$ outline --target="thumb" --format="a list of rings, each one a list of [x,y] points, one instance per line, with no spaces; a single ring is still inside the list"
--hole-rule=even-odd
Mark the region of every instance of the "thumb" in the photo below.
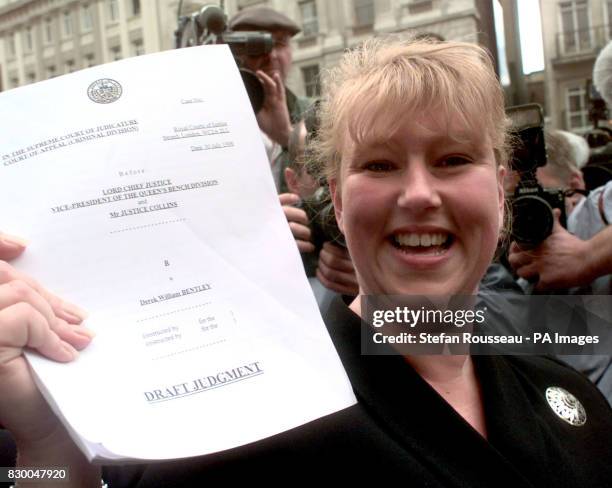
[[[22,254],[26,247],[26,241],[20,238],[8,234],[0,233],[0,260],[4,260],[6,261],[11,260],[17,257]]]
[[[554,222],[553,223],[553,231],[560,229],[562,226],[560,222],[561,210],[557,208],[556,207],[553,211]]]

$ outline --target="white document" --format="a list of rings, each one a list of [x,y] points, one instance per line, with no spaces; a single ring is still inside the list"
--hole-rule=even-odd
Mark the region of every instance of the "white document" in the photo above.
[[[85,308],[90,314],[85,324],[98,335],[74,363],[61,365],[32,353],[27,354],[45,395],[90,459],[108,460],[178,458],[215,452],[263,439],[354,404],[353,392],[323,323],[303,270],[300,256],[281,210],[258,127],[234,61],[226,45],[182,49],[134,58],[100,66],[0,94],[0,229],[29,239],[28,250],[14,264],[60,296]]]

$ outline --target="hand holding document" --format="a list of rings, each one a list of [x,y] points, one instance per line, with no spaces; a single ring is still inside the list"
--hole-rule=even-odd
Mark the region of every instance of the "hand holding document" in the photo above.
[[[177,458],[211,453],[259,440],[354,404],[352,390],[319,315],[294,242],[280,208],[259,131],[235,63],[226,46],[207,46],[154,54],[104,65],[0,94],[2,113],[11,115],[0,120],[3,142],[0,148],[0,225],[3,231],[29,238],[30,246],[13,264],[59,295],[89,311],[87,325],[97,336],[74,363],[60,364],[32,352],[27,355],[43,394],[88,458],[104,460]]]

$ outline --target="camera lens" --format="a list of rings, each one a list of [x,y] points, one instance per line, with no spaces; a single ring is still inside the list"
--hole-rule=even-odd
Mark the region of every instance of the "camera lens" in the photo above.
[[[520,196],[513,200],[512,207],[513,220],[512,229],[512,233],[513,239],[520,243],[536,245],[546,239],[552,232],[554,221],[553,209],[549,203],[541,197],[532,195]]]

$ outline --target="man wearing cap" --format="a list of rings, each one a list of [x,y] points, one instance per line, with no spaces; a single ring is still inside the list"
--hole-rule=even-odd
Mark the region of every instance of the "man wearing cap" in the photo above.
[[[257,115],[258,124],[264,135],[264,141],[273,172],[275,183],[280,194],[286,192],[287,188],[283,175],[288,162],[288,154],[287,149],[292,126],[301,119],[304,112],[312,103],[311,99],[298,97],[284,86],[292,63],[290,39],[301,30],[296,23],[283,14],[267,7],[252,7],[239,12],[230,19],[229,24],[230,29],[236,31],[265,31],[271,33],[273,40],[273,48],[270,53],[260,56],[243,56],[241,60],[245,68],[252,70],[263,84],[265,96],[264,105]]]

